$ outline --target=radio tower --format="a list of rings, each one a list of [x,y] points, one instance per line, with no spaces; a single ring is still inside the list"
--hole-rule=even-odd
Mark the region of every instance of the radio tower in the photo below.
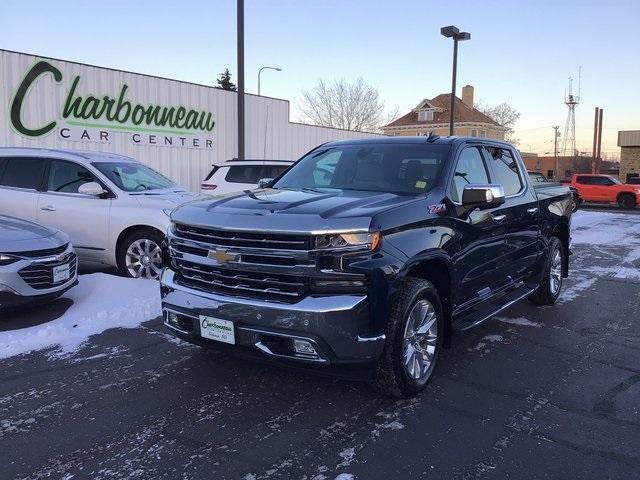
[[[564,156],[577,156],[575,132],[575,110],[580,100],[580,87],[581,69],[579,69],[578,92],[577,96],[573,94],[573,78],[569,76],[569,83],[568,92],[565,96],[565,103],[568,109],[564,132],[562,152]]]

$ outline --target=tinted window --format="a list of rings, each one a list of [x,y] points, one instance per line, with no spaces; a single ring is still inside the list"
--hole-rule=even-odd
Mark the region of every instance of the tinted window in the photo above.
[[[364,143],[329,146],[315,150],[300,160],[277,181],[274,187],[295,189],[304,188],[314,189],[321,188],[340,190],[352,190],[382,192],[391,192],[401,194],[418,194],[427,192],[436,184],[444,162],[450,149],[449,145],[430,144],[426,142],[418,144],[396,144]]]
[[[529,175],[528,173],[531,182],[536,183],[545,182],[545,177],[542,175],[543,174],[530,172]]]
[[[617,183],[613,178],[605,176],[588,176],[577,176],[577,182],[581,184],[592,185],[612,185]]]
[[[82,184],[96,180],[94,176],[85,168],[72,162],[54,160],[50,163],[48,183],[48,191],[57,192],[74,193],[78,193],[78,189]]]
[[[18,158],[10,158],[6,160],[6,164],[0,180],[0,185],[20,188],[37,189],[41,184],[45,161],[44,159],[40,158],[16,157]]]
[[[210,180],[211,178],[216,172],[220,167],[218,166],[213,166],[212,170],[211,170],[207,176],[206,175],[205,181]]]
[[[592,180],[593,180],[593,177],[583,176],[578,176],[577,179],[577,183],[589,185],[590,184],[594,184]]]
[[[261,178],[266,178],[266,167],[261,165],[253,166],[231,166],[228,171],[225,177],[225,180],[230,183],[234,183],[257,184]]]
[[[470,147],[464,149],[461,153],[457,162],[451,187],[451,200],[460,204],[462,198],[462,194],[465,186],[469,184],[485,184],[489,183],[489,178],[486,166],[479,149],[475,147]]]
[[[523,188],[516,160],[509,150],[495,147],[487,147],[487,150],[494,161],[492,165],[495,177],[494,182],[502,185],[506,196],[513,195],[519,192]]]

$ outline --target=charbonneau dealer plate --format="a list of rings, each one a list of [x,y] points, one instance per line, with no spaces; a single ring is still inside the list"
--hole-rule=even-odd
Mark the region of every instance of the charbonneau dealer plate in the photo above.
[[[64,265],[61,265],[53,267],[53,283],[57,283],[68,280],[71,275],[70,267],[69,263]]]
[[[201,336],[205,338],[230,344],[235,344],[235,336],[234,325],[232,321],[225,320],[207,316],[199,315]]]

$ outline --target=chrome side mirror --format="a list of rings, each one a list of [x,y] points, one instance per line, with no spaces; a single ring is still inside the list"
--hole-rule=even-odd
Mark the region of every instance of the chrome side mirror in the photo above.
[[[272,178],[263,178],[258,181],[258,188],[267,188],[271,187],[271,185],[274,179]]]
[[[464,187],[462,198],[462,206],[467,209],[471,210],[476,209],[485,209],[497,207],[505,202],[505,195],[503,186],[499,184],[469,184]]]
[[[99,183],[95,182],[88,182],[83,184],[78,187],[78,193],[86,195],[95,196],[99,196],[107,192]]]

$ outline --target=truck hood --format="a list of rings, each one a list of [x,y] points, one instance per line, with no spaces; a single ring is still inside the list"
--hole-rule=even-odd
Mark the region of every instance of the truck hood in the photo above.
[[[262,189],[193,201],[178,208],[171,215],[172,221],[193,225],[242,230],[267,230],[305,233],[332,230],[368,230],[374,215],[383,211],[414,200],[415,196],[402,195],[380,192],[346,191]]]

